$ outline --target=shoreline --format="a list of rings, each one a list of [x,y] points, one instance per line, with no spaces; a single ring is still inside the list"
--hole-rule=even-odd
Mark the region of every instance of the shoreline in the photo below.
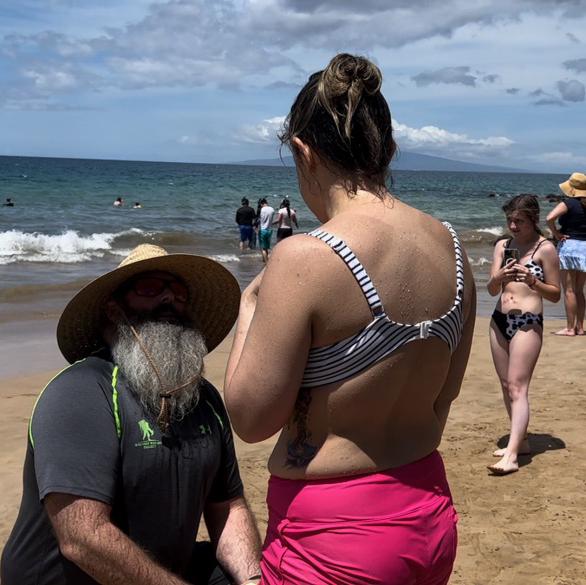
[[[18,311],[11,309],[0,303],[0,355],[4,357],[0,362],[0,379],[58,369],[66,365],[57,347],[55,334],[60,312],[65,306],[68,299],[64,299],[60,307],[49,310],[39,308],[26,311],[24,307],[20,307]],[[477,309],[477,319],[490,317],[496,304],[497,298],[488,296],[484,284],[476,279],[478,292]],[[544,300],[544,314],[546,328],[552,320],[564,320],[563,300],[555,305]],[[23,362],[19,355],[24,350],[35,356],[34,362]]]

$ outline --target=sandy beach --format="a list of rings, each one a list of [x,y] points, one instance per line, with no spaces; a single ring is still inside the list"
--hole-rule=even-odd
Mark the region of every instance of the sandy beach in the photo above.
[[[534,454],[522,459],[522,468],[518,473],[505,477],[490,477],[485,466],[493,461],[490,455],[496,444],[506,440],[508,425],[489,351],[487,317],[477,319],[473,350],[460,396],[453,406],[441,447],[459,516],[459,548],[456,566],[450,584],[457,585],[577,585],[586,583],[586,398],[583,381],[586,338],[561,338],[549,334],[561,327],[561,322],[547,321],[542,353],[536,369],[530,394],[532,413],[530,440]],[[53,340],[54,320],[39,321],[26,332],[30,345],[23,344],[19,352],[4,346],[0,385],[0,428],[3,434],[0,449],[0,548],[4,544],[18,511],[27,424],[36,395],[62,364]],[[266,528],[265,494],[267,477],[266,462],[273,440],[250,446],[237,440],[240,465],[248,497],[263,535]],[[227,339],[207,358],[207,376],[220,390],[231,340]]]

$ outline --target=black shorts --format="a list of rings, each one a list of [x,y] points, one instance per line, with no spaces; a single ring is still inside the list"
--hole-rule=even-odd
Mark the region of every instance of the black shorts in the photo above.
[[[292,228],[278,228],[277,233],[277,241],[279,241],[292,235],[294,233],[293,232]]]

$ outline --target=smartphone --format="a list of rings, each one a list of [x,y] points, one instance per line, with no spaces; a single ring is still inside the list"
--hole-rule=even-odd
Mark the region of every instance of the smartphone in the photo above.
[[[518,249],[514,248],[505,248],[504,251],[504,261],[505,265],[512,263],[518,262],[520,259],[520,253]]]

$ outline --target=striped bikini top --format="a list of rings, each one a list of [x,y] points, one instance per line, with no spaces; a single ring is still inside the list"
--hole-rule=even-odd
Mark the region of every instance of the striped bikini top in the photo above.
[[[390,355],[405,344],[418,339],[437,337],[445,341],[452,352],[456,349],[462,336],[463,326],[463,302],[464,278],[462,250],[457,234],[449,223],[443,222],[450,233],[454,242],[456,265],[456,296],[452,306],[442,317],[413,324],[404,324],[393,321],[386,313],[376,290],[365,269],[345,242],[333,235],[318,229],[308,234],[325,242],[347,265],[360,287],[367,301],[373,317],[372,321],[360,331],[348,338],[327,346],[311,348],[301,384],[301,388],[312,388],[342,381],[354,376]]]

